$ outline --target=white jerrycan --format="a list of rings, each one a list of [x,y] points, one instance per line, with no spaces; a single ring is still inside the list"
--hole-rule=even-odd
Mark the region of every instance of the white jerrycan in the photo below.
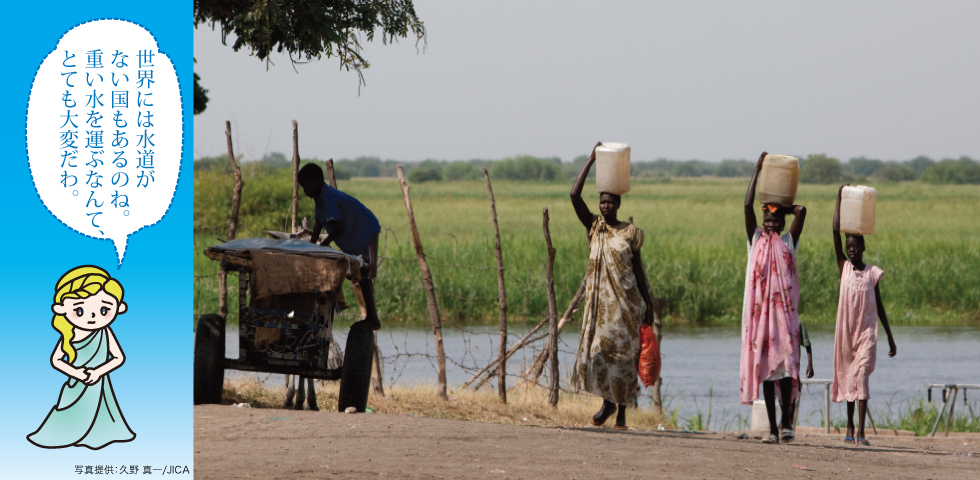
[[[840,220],[840,228],[842,232],[863,235],[873,234],[875,223],[875,212],[877,195],[876,188],[859,185],[857,186],[845,186],[841,193]]]
[[[799,162],[797,158],[791,156],[775,155],[770,154],[765,157],[758,181],[757,189],[759,202],[765,204],[777,204],[785,206],[790,206],[794,205],[797,190],[799,171]]]
[[[630,191],[630,156],[631,150],[629,145],[622,143],[605,143],[595,149],[596,155],[596,191],[620,195]]]

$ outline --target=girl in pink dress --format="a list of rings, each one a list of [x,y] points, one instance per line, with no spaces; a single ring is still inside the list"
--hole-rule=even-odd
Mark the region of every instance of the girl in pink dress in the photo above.
[[[762,443],[775,443],[792,441],[796,437],[793,426],[795,398],[799,391],[799,323],[798,319],[799,285],[795,258],[806,215],[806,209],[803,205],[784,206],[767,204],[763,206],[763,226],[759,229],[754,209],[756,184],[767,152],[762,152],[746,194],[744,208],[749,257],[746,273],[742,321],[742,345],[740,365],[740,404],[751,405],[758,397],[759,387],[761,383],[771,432]],[[781,432],[775,418],[775,399],[778,394],[782,409]],[[794,219],[789,234],[781,236],[787,213],[793,213]]]
[[[840,295],[836,320],[832,396],[834,402],[847,402],[847,430],[844,443],[855,444],[854,418],[854,402],[858,403],[859,423],[856,439],[856,444],[869,446],[864,430],[869,394],[869,375],[874,371],[876,359],[877,327],[879,318],[888,337],[889,357],[895,357],[897,350],[881,299],[879,284],[883,271],[876,266],[864,264],[863,259],[865,248],[864,236],[853,234],[846,234],[846,248],[842,248],[840,233],[840,207],[842,186],[838,193],[833,222],[835,250],[840,273]]]

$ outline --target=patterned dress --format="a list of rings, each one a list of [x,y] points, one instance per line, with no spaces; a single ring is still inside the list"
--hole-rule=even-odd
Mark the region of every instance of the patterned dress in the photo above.
[[[863,271],[855,271],[850,261],[845,261],[841,277],[839,302],[836,323],[834,349],[834,382],[832,387],[831,396],[834,402],[850,402],[869,399],[869,376],[875,369],[878,320],[875,287],[884,272],[878,266],[866,265]]]
[[[586,280],[581,338],[573,372],[573,382],[577,391],[585,391],[617,404],[631,404],[636,396],[638,381],[639,330],[645,305],[640,293],[632,265],[633,253],[643,245],[643,232],[630,223],[624,222],[615,227],[608,225],[601,217],[595,216],[589,232],[590,254]]]
[[[758,228],[749,247],[742,324],[742,345],[740,363],[740,403],[749,405],[758,398],[759,384],[765,381],[773,381],[788,377],[794,380],[791,397],[794,402],[798,392],[800,351],[798,311],[799,299],[798,274],[795,261],[796,252],[791,235],[787,234],[781,238],[775,233],[767,234]],[[778,395],[779,385],[777,381],[776,386]]]

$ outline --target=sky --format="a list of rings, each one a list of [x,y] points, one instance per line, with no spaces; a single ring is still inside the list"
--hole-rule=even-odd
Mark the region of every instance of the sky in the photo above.
[[[224,121],[232,121],[236,154],[252,160],[275,151],[291,156],[291,120],[297,120],[302,158],[351,158],[366,155],[403,160],[493,158],[523,154],[570,159],[589,152],[597,140],[630,143],[634,160],[663,158],[717,161],[729,158],[754,159],[760,151],[797,155],[824,153],[845,160],[856,156],[900,161],[924,154],[936,159],[966,155],[980,160],[980,54],[980,1],[835,1],[813,2],[733,1],[662,2],[640,1],[415,1],[416,11],[428,30],[424,45],[407,38],[396,44],[364,43],[370,67],[364,71],[366,85],[358,88],[357,73],[341,71],[336,57],[293,66],[285,55],[274,55],[270,64],[221,43],[220,33],[202,24],[194,31],[195,69],[211,98],[206,112],[194,118],[194,158],[226,154]]]

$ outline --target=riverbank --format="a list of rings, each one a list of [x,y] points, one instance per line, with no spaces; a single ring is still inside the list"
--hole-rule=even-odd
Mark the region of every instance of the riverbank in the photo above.
[[[512,388],[508,393],[508,404],[501,403],[496,393],[495,386],[492,384],[477,392],[470,390],[450,391],[448,400],[439,399],[435,386],[424,385],[388,388],[384,397],[372,392],[367,405],[378,413],[492,423],[553,427],[569,425],[588,425],[591,417],[600,407],[602,401],[596,397],[561,392],[557,410],[549,405],[547,392],[541,388]],[[225,403],[246,404],[253,408],[277,408],[282,405],[285,397],[285,388],[270,388],[251,377],[243,377],[225,381],[223,399]],[[676,428],[671,420],[648,409],[630,409],[627,415],[628,426],[647,430],[668,429]],[[316,385],[318,405],[321,411],[330,412],[336,411],[339,388],[339,382],[323,382]],[[612,425],[614,419],[610,419],[608,426]]]
[[[265,478],[488,478],[500,479],[581,478],[631,479],[636,478],[811,478],[850,477],[900,479],[924,478],[973,479],[980,468],[980,435],[929,439],[905,436],[873,437],[871,448],[843,445],[839,436],[801,434],[794,444],[764,445],[753,439],[739,439],[736,433],[717,432],[701,434],[633,429],[626,431],[586,428],[580,422],[552,428],[538,424],[512,425],[389,414],[350,414],[208,405],[195,407],[195,477],[202,479]]]
[[[924,385],[936,383],[980,383],[976,367],[980,362],[980,330],[972,327],[894,327],[893,331],[899,348],[899,354],[894,359],[880,353],[875,371],[870,380],[873,397],[869,405],[877,424],[907,428],[912,418],[918,432],[925,423],[931,429],[937,409],[942,405],[939,390],[933,391],[932,402],[923,404],[929,397]],[[740,331],[736,328],[666,328],[662,348],[663,401],[669,416],[679,427],[697,430],[740,430],[748,427],[751,408],[739,405],[738,365],[740,352]],[[385,385],[409,389],[434,384],[436,380],[434,343],[431,331],[383,327],[378,333],[378,344],[384,359]],[[498,355],[498,332],[495,328],[443,329],[444,346],[447,358],[447,379],[452,392]],[[833,327],[815,326],[810,329],[815,379],[832,379]],[[823,387],[815,385],[803,388],[799,424],[818,427],[823,425]],[[567,329],[559,338],[559,365],[563,388],[569,388],[567,383],[579,340],[577,331]],[[980,403],[972,393],[967,401],[956,406],[956,420],[969,420],[966,430],[980,431]],[[514,376],[527,369],[543,342],[538,342],[535,347],[519,351],[508,362],[507,371]],[[228,371],[228,381],[250,378],[265,380],[264,385],[281,394],[282,376]],[[239,351],[238,332],[231,330],[226,337],[226,356],[236,359]],[[845,404],[833,403],[831,407],[832,426],[845,419]],[[651,389],[644,389],[639,399],[641,410],[650,409]],[[346,324],[335,330],[336,339],[341,346],[346,345]],[[512,329],[510,343],[516,342],[527,331]],[[495,382],[483,390],[495,391]],[[507,383],[512,386],[517,379],[512,377]]]

